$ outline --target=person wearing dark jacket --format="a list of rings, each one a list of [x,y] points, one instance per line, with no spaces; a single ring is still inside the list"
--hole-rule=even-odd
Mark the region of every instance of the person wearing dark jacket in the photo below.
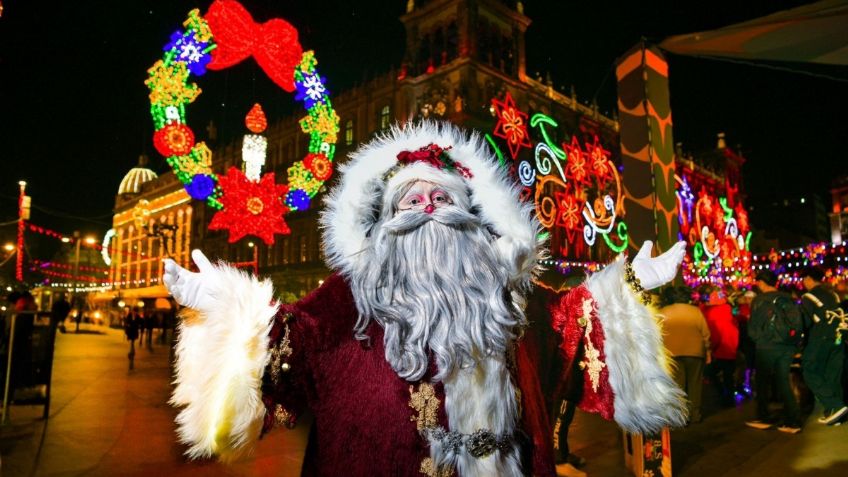
[[[848,413],[848,408],[845,404],[841,380],[844,360],[844,349],[837,328],[841,321],[836,317],[839,306],[838,296],[829,286],[822,284],[824,273],[817,267],[807,267],[801,274],[803,286],[808,291],[802,296],[801,307],[805,327],[808,331],[807,342],[802,358],[802,365],[804,380],[824,409],[824,415],[818,419],[819,423],[830,425],[840,422]]]
[[[757,275],[755,285],[761,293],[751,303],[751,316],[748,327],[748,332],[756,347],[756,419],[745,423],[747,426],[758,429],[768,429],[779,423],[769,415],[769,390],[776,387],[783,401],[783,421],[777,429],[790,434],[795,434],[801,431],[800,406],[791,388],[790,375],[790,368],[797,346],[795,342],[796,336],[800,336],[801,330],[794,328],[793,323],[801,324],[800,313],[788,295],[776,289],[777,277],[771,270],[764,270]]]
[[[139,339],[139,331],[144,328],[141,325],[141,320],[133,310],[127,307],[124,319],[124,328],[127,339],[130,343],[130,348],[128,353],[129,367],[131,371],[134,367],[135,345],[135,340]]]
[[[69,302],[65,299],[64,295],[59,293],[51,308],[51,327],[58,327],[64,334],[65,330],[65,326],[64,323],[71,310]]]

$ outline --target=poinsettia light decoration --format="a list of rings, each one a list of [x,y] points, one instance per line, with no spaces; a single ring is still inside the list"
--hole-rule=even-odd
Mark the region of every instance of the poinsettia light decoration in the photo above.
[[[223,210],[216,213],[209,226],[209,230],[229,230],[229,242],[233,243],[250,234],[260,238],[268,245],[274,244],[274,234],[289,234],[290,230],[282,217],[289,211],[283,203],[283,198],[288,191],[288,186],[275,183],[274,173],[264,174],[259,181],[252,181],[239,169],[231,167],[226,175],[219,178],[222,195]]]
[[[495,127],[494,135],[507,140],[508,145],[511,157],[515,160],[522,147],[531,148],[530,137],[527,129],[528,121],[528,115],[518,109],[510,93],[506,92],[503,102],[493,97],[491,102],[494,109],[494,113],[498,121]]]

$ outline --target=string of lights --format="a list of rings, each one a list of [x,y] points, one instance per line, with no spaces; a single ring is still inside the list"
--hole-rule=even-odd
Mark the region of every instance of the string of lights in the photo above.
[[[36,259],[32,261],[32,265],[36,267],[43,268],[74,269],[74,264],[59,263],[50,261],[44,261]],[[105,267],[98,267],[83,265],[79,265],[78,269],[81,271],[104,272],[108,273],[109,268]]]

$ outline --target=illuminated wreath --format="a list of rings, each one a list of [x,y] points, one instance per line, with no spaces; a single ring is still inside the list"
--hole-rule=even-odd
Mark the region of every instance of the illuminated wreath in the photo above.
[[[236,0],[215,0],[204,17],[196,9],[190,11],[182,29],[175,32],[164,47],[164,57],[148,69],[149,77],[145,82],[150,91],[151,113],[155,128],[154,147],[163,155],[191,196],[226,214],[234,199],[245,196],[252,204],[257,200],[244,191],[258,187],[273,187],[273,193],[279,193],[280,206],[257,208],[238,203],[238,207],[257,215],[257,222],[268,222],[269,217],[258,217],[262,211],[284,214],[291,210],[305,210],[333,171],[332,163],[337,139],[339,118],[332,107],[324,81],[315,68],[317,62],[312,51],[303,52],[295,27],[281,19],[273,19],[261,24],[256,23],[248,11]],[[223,180],[211,170],[211,150],[202,142],[195,142],[194,132],[185,122],[185,107],[199,96],[201,89],[189,80],[190,75],[201,76],[208,70],[223,70],[252,56],[273,82],[289,93],[296,91],[295,99],[302,101],[308,114],[300,120],[301,129],[310,136],[307,156],[288,169],[288,183],[283,186],[273,184],[273,174],[266,174],[261,178],[248,176],[245,181],[252,182],[251,187],[236,179]],[[244,232],[267,237],[243,227],[241,232],[231,230],[230,241]],[[275,233],[289,233],[284,224],[276,227]],[[225,219],[233,217],[222,217],[218,222],[242,222]],[[227,183],[233,188],[228,201]],[[247,126],[253,130],[250,118]],[[261,199],[269,199],[266,192]]]

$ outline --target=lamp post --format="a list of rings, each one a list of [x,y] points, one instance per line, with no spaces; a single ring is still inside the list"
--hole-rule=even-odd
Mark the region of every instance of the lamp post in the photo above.
[[[74,231],[73,235],[75,242],[74,268],[73,271],[73,299],[72,304],[78,304],[79,282],[79,272],[80,248],[82,241],[79,231]],[[91,245],[96,244],[96,239],[89,236],[84,239],[86,244]],[[79,319],[78,317],[77,322],[81,319],[82,307],[80,304],[78,311]]]

